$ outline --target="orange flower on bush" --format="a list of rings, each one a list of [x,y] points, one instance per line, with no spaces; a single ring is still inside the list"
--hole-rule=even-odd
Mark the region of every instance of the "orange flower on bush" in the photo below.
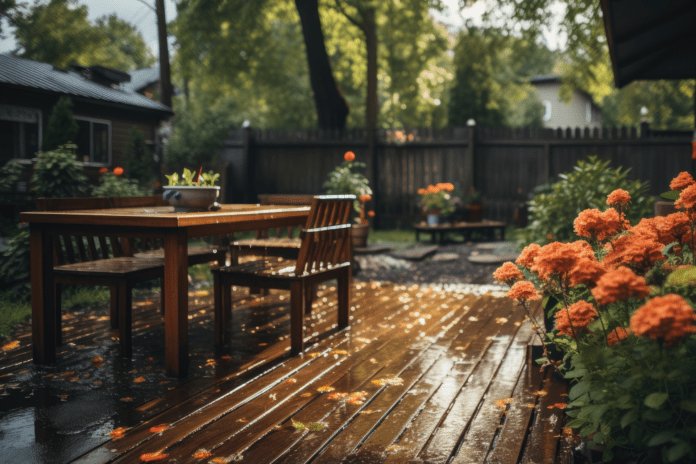
[[[621,301],[626,301],[632,296],[642,299],[649,295],[651,290],[643,277],[638,276],[631,270],[625,266],[621,266],[616,269],[606,273],[597,281],[597,285],[592,291],[593,296],[599,305],[604,305]]]
[[[515,281],[524,279],[522,272],[511,262],[506,262],[495,271],[493,275],[495,279],[504,284],[511,286]]]
[[[114,175],[119,176],[123,174],[124,173],[124,169],[121,167],[115,167],[113,171]]]
[[[570,283],[573,286],[584,284],[588,286],[594,286],[598,279],[605,274],[606,270],[595,258],[581,257],[576,262],[569,274]]]
[[[355,159],[355,155],[354,152],[350,151],[349,151],[345,153],[344,156],[345,161],[351,162],[352,161]]]
[[[596,209],[587,209],[580,213],[574,222],[574,230],[577,235],[594,239],[600,241],[604,240],[611,235],[621,231],[624,223],[617,211],[613,209],[609,209],[603,213]]]
[[[454,188],[453,184],[449,183],[439,183],[435,186],[438,190],[443,190],[450,191],[454,190]]]
[[[424,188],[419,188],[417,192],[419,195],[423,195],[429,193],[427,192],[429,191]]]
[[[368,216],[373,217],[375,216],[375,212],[371,210],[372,211],[368,211]]]
[[[615,346],[623,340],[627,338],[631,331],[630,329],[627,330],[622,327],[617,327],[608,333],[606,338],[608,346],[611,347]]]
[[[99,173],[102,174],[106,173],[108,171],[106,167],[103,167],[99,169]]]
[[[689,232],[690,222],[689,216],[682,212],[678,212],[659,218],[662,220],[657,223],[658,234],[670,234],[674,236],[676,240],[681,241],[682,236]],[[661,230],[664,229],[664,232]]]
[[[556,326],[560,334],[569,336],[575,338],[573,330],[577,333],[580,332],[589,332],[587,326],[599,316],[593,305],[583,300],[570,305],[567,309],[561,309],[555,314]]]
[[[526,281],[517,281],[507,293],[506,296],[511,299],[514,299],[519,301],[538,300],[541,298],[536,289],[533,283]]]
[[[687,187],[696,183],[691,175],[687,172],[682,172],[670,182],[670,189],[674,191],[678,190],[679,191],[683,190]]]
[[[628,192],[622,189],[616,189],[608,195],[606,204],[610,206],[617,205],[626,206],[631,199],[631,198]]]
[[[534,260],[538,254],[541,247],[537,243],[532,243],[524,248],[515,262],[521,266],[528,268],[531,268],[534,263]]]
[[[696,204],[696,184],[692,184],[687,187],[681,191],[679,199],[675,201],[675,207],[682,208],[693,209]]]
[[[371,196],[369,195],[362,195],[359,197],[360,201],[366,202],[371,200]]]
[[[648,301],[633,314],[630,321],[630,328],[637,336],[650,338],[658,341],[666,347],[673,346],[686,336],[696,333],[696,326],[693,325],[696,315],[687,301],[679,295],[669,294],[661,297],[656,297]]]
[[[593,258],[591,246],[586,241],[577,241],[570,243],[553,242],[541,247],[534,261],[534,265],[530,269],[538,273],[540,278],[547,279],[553,274],[564,278],[567,277],[578,260],[585,257],[589,259]]]
[[[613,248],[607,244],[606,247],[609,251],[601,263],[608,269],[613,269],[622,264],[629,266],[636,274],[643,275],[658,261],[667,259],[661,252],[663,245],[655,240],[639,235],[628,234],[617,239],[613,244]]]

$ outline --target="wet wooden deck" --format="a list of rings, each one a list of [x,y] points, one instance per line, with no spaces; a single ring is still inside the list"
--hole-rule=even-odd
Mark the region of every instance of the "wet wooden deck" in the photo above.
[[[321,288],[312,316],[305,320],[310,346],[302,356],[289,357],[289,306],[287,293],[276,291],[265,297],[250,297],[241,289],[234,293],[232,345],[212,353],[211,297],[194,298],[190,306],[192,376],[186,381],[165,378],[159,362],[163,326],[157,301],[139,303],[134,313],[134,360],[125,362],[113,355],[118,349],[108,325],[107,310],[65,322],[66,344],[59,352],[60,365],[49,370],[33,367],[26,333],[18,335],[19,348],[4,353],[0,362],[0,380],[7,394],[29,387],[42,398],[29,400],[35,419],[43,408],[74,406],[73,416],[91,400],[94,408],[104,407],[101,422],[93,420],[81,429],[92,437],[79,445],[56,450],[49,432],[62,434],[60,420],[52,419],[49,425],[34,425],[38,462],[137,463],[146,455],[162,458],[157,462],[196,463],[553,463],[557,461],[563,411],[557,405],[564,402],[565,387],[551,377],[543,378],[535,367],[529,374],[524,355],[533,334],[524,312],[507,299],[394,285],[354,284],[350,330],[336,331],[335,288]],[[11,436],[3,433],[3,424],[12,415],[0,416],[0,445]],[[127,428],[121,438],[113,439],[108,433],[119,427]],[[0,411],[7,410],[7,398],[0,403]]]

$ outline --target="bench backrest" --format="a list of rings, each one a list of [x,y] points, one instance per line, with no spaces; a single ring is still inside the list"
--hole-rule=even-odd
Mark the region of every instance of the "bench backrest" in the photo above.
[[[302,242],[298,257],[295,271],[296,275],[327,268],[328,265],[334,265],[346,262],[350,259],[349,250],[351,235],[350,213],[356,198],[354,195],[326,195],[313,197],[312,206],[305,229],[301,231],[300,235]]]
[[[311,205],[315,196],[307,194],[258,194],[259,204],[264,205],[279,205],[298,206]],[[281,237],[285,233],[287,237],[293,237],[296,226],[291,226],[284,228],[279,228],[261,229],[256,231],[255,238],[258,239],[269,238],[269,231],[272,231],[276,237]]]
[[[115,257],[132,256],[136,249],[136,239],[113,236],[108,237],[88,235],[73,236],[66,234],[55,234],[53,238],[54,244],[54,262],[58,265],[79,262],[84,262]],[[105,209],[150,206],[169,206],[168,202],[158,195],[151,196],[127,197],[42,198],[38,198],[37,203],[37,211],[60,211],[98,209]],[[141,249],[156,248],[157,244],[150,239],[139,239]]]

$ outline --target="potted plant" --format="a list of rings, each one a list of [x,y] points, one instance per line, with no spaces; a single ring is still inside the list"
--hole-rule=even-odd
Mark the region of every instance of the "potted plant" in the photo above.
[[[176,211],[200,211],[207,210],[214,211],[220,209],[220,206],[216,200],[219,195],[220,187],[214,185],[217,181],[220,175],[210,171],[207,173],[202,173],[202,166],[195,181],[196,174],[188,169],[184,167],[181,179],[177,173],[165,176],[169,182],[168,186],[163,187],[163,198],[169,201]]]
[[[473,222],[477,222],[481,221],[482,217],[483,204],[481,192],[472,187],[470,191],[469,195],[465,200],[465,208],[468,214],[468,221]]]
[[[328,194],[353,194],[359,199],[355,201],[354,208],[359,215],[355,218],[356,222],[352,228],[352,243],[354,247],[366,247],[369,230],[369,226],[365,212],[365,202],[370,201],[372,193],[368,179],[361,173],[354,170],[358,168],[363,169],[367,166],[362,162],[355,161],[355,154],[351,151],[344,153],[344,162],[337,166],[334,170],[329,173],[327,181],[323,185]],[[372,218],[375,212],[371,211],[366,214]]]
[[[655,202],[654,212],[656,216],[666,216],[677,212],[674,202],[678,199],[680,194],[683,190],[694,182],[693,177],[687,172],[682,172],[670,182],[670,191],[660,194],[661,197],[668,201],[659,201]]]
[[[435,185],[430,185],[426,188],[419,189],[418,192],[421,198],[419,203],[423,209],[423,213],[427,216],[427,221],[428,225],[436,225],[440,223],[440,218],[449,216],[454,210],[450,193],[455,187],[450,183],[439,183]]]

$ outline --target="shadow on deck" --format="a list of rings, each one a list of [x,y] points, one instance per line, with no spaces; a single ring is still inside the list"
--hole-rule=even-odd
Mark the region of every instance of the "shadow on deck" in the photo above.
[[[138,301],[134,310],[133,360],[124,360],[118,355],[117,332],[109,329],[108,308],[69,313],[64,322],[64,344],[59,350],[57,366],[34,366],[31,362],[30,325],[16,334],[19,348],[0,354],[0,450],[0,462],[47,463],[137,463],[149,456],[162,462],[195,463],[247,462],[252,463],[555,463],[559,458],[558,445],[563,412],[558,406],[567,388],[552,378],[543,378],[535,367],[529,374],[524,355],[534,333],[523,312],[508,299],[385,284],[356,284],[353,289],[351,330],[336,331],[335,289],[323,287],[305,328],[310,344],[304,355],[289,357],[289,294],[276,291],[265,297],[248,296],[243,288],[233,293],[232,344],[214,352],[211,296],[191,294],[190,307],[190,376],[182,381],[165,377],[162,359],[164,331],[158,301]],[[113,430],[125,430],[120,438],[113,438]]]

